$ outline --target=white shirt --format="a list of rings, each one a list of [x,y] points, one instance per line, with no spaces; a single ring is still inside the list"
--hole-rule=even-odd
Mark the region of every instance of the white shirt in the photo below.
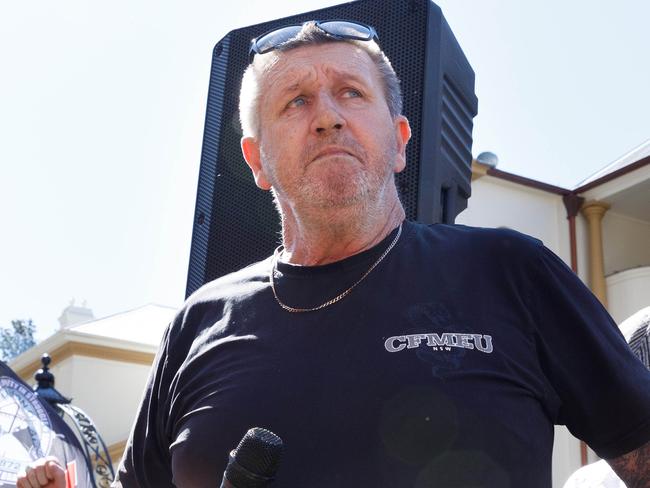
[[[592,464],[583,467],[574,472],[564,485],[563,488],[626,488],[626,486],[603,459]]]

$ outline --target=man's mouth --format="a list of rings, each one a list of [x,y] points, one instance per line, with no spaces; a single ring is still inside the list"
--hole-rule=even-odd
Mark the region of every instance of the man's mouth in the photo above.
[[[324,149],[318,152],[312,161],[315,161],[319,159],[323,159],[329,157],[350,157],[348,156],[356,157],[351,152],[343,148],[336,146],[332,146]]]

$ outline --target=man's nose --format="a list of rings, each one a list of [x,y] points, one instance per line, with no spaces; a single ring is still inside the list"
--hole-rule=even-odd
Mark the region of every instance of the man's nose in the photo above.
[[[318,97],[316,102],[314,118],[312,122],[312,132],[319,134],[325,133],[333,129],[338,130],[342,129],[345,125],[345,120],[335,100],[330,95],[322,95]]]

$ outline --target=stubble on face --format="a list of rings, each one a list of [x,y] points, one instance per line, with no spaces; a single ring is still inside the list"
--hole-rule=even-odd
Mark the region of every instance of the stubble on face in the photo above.
[[[304,163],[296,169],[295,174],[282,176],[275,170],[282,162],[271,152],[262,152],[262,159],[272,184],[276,198],[290,200],[296,208],[308,208],[313,207],[327,209],[343,208],[364,203],[379,197],[388,182],[393,178],[392,163],[396,149],[393,143],[381,154],[369,155],[359,143],[349,134],[338,133],[307,144],[301,149],[300,160]],[[330,147],[340,147],[350,154],[318,156],[321,152]]]

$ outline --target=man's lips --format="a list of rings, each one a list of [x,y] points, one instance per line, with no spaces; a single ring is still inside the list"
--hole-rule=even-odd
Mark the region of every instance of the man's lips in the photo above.
[[[357,157],[348,150],[344,148],[332,146],[333,147],[328,147],[318,152],[312,160],[313,161],[323,158],[327,157],[336,156],[348,156]]]

